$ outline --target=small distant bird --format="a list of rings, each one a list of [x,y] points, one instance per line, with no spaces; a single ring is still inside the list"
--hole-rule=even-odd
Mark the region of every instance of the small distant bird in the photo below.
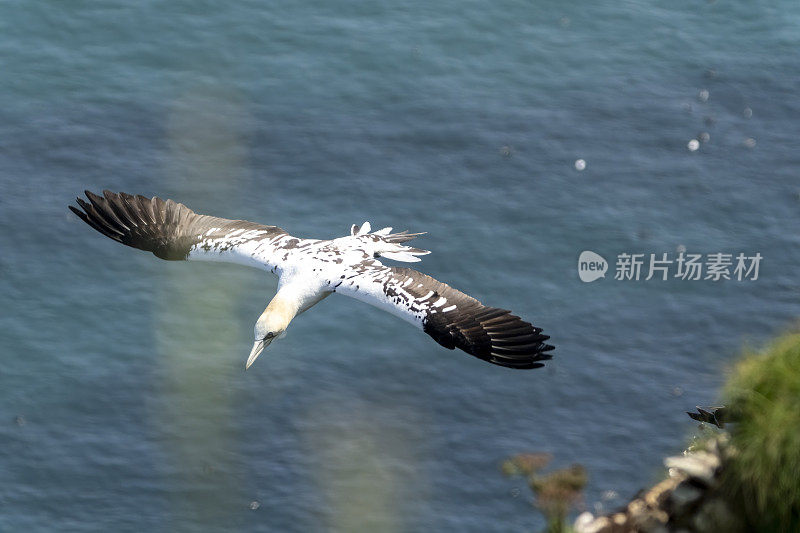
[[[708,407],[704,408],[696,405],[697,413],[691,412],[687,412],[688,416],[696,421],[710,423],[720,428],[724,428],[726,422],[731,422],[733,417],[730,416],[729,410],[726,406]]]
[[[182,204],[169,200],[103,191],[103,197],[85,190],[88,201],[77,198],[79,208],[69,205],[72,212],[97,231],[122,244],[150,252],[162,259],[232,262],[267,270],[279,276],[277,293],[257,320],[254,329],[255,341],[246,363],[248,369],[266,347],[284,332],[293,318],[335,292],[358,299],[391,313],[417,326],[447,349],[458,348],[485,361],[506,367],[526,369],[541,367],[554,347],[544,343],[549,337],[536,327],[503,309],[484,306],[477,300],[414,269],[382,265],[378,257],[414,263],[429,251],[401,244],[422,234],[406,232],[392,233],[389,227],[372,232],[369,222],[350,227],[350,235],[330,240],[295,238],[279,227],[197,214]]]

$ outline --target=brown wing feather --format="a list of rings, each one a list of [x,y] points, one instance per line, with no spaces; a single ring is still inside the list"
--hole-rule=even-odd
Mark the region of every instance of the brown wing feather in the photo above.
[[[548,352],[555,347],[545,343],[549,336],[542,334],[542,330],[512,314],[508,310],[485,306],[477,300],[431,277],[410,268],[392,267],[395,286],[401,286],[410,276],[414,281],[404,290],[417,300],[416,306],[426,312],[423,322],[423,330],[441,345],[450,349],[458,348],[476,357],[494,364],[515,368],[534,368],[543,366],[542,361],[551,359],[552,355]],[[431,305],[440,298],[445,298],[447,302],[437,307]],[[435,292],[421,301],[430,291]]]
[[[103,197],[85,190],[89,202],[77,197],[79,208],[69,205],[70,209],[87,224],[104,235],[125,245],[151,252],[159,258],[170,260],[185,260],[193,246],[199,243],[209,230],[215,229],[210,237],[223,236],[234,230],[260,230],[269,237],[285,234],[283,230],[275,226],[268,226],[240,220],[232,220],[195,213],[183,204],[155,197],[149,198],[139,195],[103,191]]]

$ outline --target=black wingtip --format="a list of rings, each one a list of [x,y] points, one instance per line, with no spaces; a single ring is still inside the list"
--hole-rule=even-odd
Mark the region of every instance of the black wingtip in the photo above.
[[[80,210],[74,206],[70,204],[68,207],[72,212],[82,219],[85,218],[85,214]]]

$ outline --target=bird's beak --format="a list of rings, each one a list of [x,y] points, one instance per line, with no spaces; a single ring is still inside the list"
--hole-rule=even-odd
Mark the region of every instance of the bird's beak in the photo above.
[[[255,342],[246,363],[246,370],[249,368],[262,352],[272,341],[272,338],[259,340]]]

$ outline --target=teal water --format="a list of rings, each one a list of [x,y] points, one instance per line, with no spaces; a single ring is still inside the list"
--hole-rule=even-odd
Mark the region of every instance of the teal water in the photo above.
[[[0,531],[531,531],[542,526],[522,481],[503,478],[497,464],[512,453],[552,451],[557,467],[580,461],[591,475],[584,505],[611,509],[659,476],[662,456],[680,451],[694,425],[683,411],[714,402],[726,368],[744,343],[757,344],[788,327],[800,313],[800,179],[800,3],[718,2],[516,2],[306,3],[118,2],[6,2],[0,5],[0,321]],[[66,205],[86,187],[175,198],[204,213],[276,224],[299,236],[336,238],[361,221],[430,233],[419,244],[434,251],[418,267],[492,305],[507,307],[546,329],[557,348],[552,365],[531,373],[503,369],[443,348],[398,319],[334,295],[306,314],[245,373],[254,322],[275,289],[275,280],[258,271],[228,265],[168,263],[104,239],[67,212]],[[673,253],[681,245],[694,252],[762,253],[758,281],[579,281],[576,265],[581,250],[594,250],[613,262],[617,253]],[[710,139],[691,153],[686,144],[705,131]],[[581,173],[573,167],[579,157],[588,163]]]

